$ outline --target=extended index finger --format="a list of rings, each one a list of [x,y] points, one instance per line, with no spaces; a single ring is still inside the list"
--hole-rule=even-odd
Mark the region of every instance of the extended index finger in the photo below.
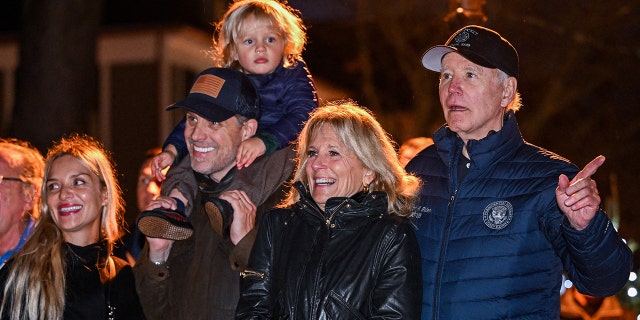
[[[605,161],[606,160],[604,156],[600,155],[599,155],[585,166],[571,181],[571,183],[572,183],[581,179],[588,178],[590,177],[597,172],[597,170]]]

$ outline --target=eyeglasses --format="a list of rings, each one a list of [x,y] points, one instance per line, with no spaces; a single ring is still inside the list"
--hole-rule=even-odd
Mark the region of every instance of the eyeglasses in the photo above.
[[[15,181],[23,183],[25,183],[27,182],[19,178],[13,177],[9,177],[1,176],[0,174],[0,184],[2,184],[4,180],[5,181]]]

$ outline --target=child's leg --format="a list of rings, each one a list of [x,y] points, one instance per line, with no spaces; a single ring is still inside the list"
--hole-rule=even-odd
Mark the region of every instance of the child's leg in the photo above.
[[[189,200],[176,188],[174,189],[173,189],[169,192],[169,196],[178,200],[183,204],[185,208],[189,204]],[[184,212],[186,216],[190,215],[190,213]]]
[[[171,167],[166,176],[166,180],[162,183],[161,194],[167,196],[175,198],[184,204],[184,215],[188,217],[191,215],[193,204],[193,200],[197,192],[197,182],[190,163],[190,158],[188,153],[179,163]]]
[[[138,228],[145,236],[155,238],[160,238],[172,240],[183,240],[189,238],[193,233],[193,227],[189,222],[187,218],[191,213],[193,205],[193,197],[197,189],[197,182],[190,165],[190,161],[189,157],[185,157],[181,162],[173,166],[167,173],[167,179],[163,182],[161,193],[164,196],[169,196],[174,197],[177,201],[177,210],[158,208],[142,212],[139,216],[137,222]]]

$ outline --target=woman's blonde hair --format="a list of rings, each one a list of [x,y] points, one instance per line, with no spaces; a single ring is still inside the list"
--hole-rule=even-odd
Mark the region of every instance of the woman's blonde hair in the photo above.
[[[285,42],[283,57],[284,68],[294,66],[301,56],[307,41],[306,34],[306,28],[298,15],[298,11],[281,2],[274,0],[241,0],[233,2],[220,22],[215,25],[215,29],[211,54],[214,60],[214,65],[218,67],[229,67],[242,70],[237,59],[236,51],[243,24],[246,18],[253,15],[259,20],[268,21],[271,26],[278,28]]]
[[[49,150],[47,154],[41,195],[42,199],[41,217],[35,225],[33,233],[25,243],[23,247],[14,257],[4,290],[4,296],[0,309],[0,314],[9,310],[10,320],[37,319],[62,319],[65,302],[65,270],[66,266],[63,247],[64,243],[63,234],[53,220],[51,211],[46,202],[47,196],[46,184],[53,161],[64,156],[71,156],[77,159],[100,179],[101,187],[107,192],[108,202],[102,209],[101,224],[101,240],[106,242],[108,254],[112,255],[113,243],[119,238],[119,227],[122,220],[124,205],[121,191],[117,182],[115,169],[109,153],[102,146],[97,140],[85,135],[74,134],[55,143]]]
[[[306,174],[305,166],[308,160],[308,148],[311,140],[324,124],[330,125],[333,129],[341,143],[354,152],[365,168],[371,170],[375,173],[375,177],[368,187],[369,191],[381,191],[386,193],[389,199],[388,208],[389,213],[406,217],[410,215],[412,206],[416,200],[420,187],[420,182],[418,178],[406,172],[400,164],[395,151],[395,144],[388,134],[381,126],[369,110],[359,106],[353,100],[340,100],[331,102],[313,111],[301,132],[298,139],[297,150],[297,165],[293,180],[302,182],[307,187],[310,179]],[[289,205],[299,200],[301,195],[293,187],[283,205]]]

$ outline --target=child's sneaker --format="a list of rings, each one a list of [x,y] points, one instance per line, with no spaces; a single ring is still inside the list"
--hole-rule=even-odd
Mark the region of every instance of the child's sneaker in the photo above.
[[[205,211],[207,214],[214,232],[224,238],[226,230],[230,227],[233,219],[233,209],[230,204],[226,201],[218,198],[211,198],[205,204]]]
[[[141,233],[148,237],[155,238],[159,238],[171,240],[185,240],[192,236],[193,232],[193,227],[184,214],[184,204],[178,200],[177,210],[158,208],[151,210],[144,211],[138,216],[137,225]]]

